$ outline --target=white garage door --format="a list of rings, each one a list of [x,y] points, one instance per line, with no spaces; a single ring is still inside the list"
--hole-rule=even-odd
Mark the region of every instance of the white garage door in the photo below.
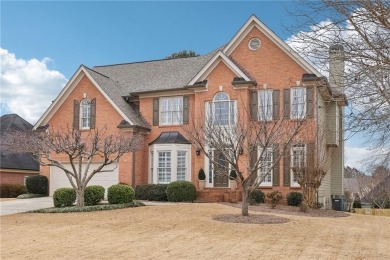
[[[107,195],[107,188],[114,184],[119,184],[119,166],[111,172],[102,172],[95,174],[89,182],[87,186],[95,185],[99,185],[103,186],[106,190]],[[52,196],[55,190],[59,188],[66,187],[72,187],[64,171],[56,167],[51,167],[50,172],[50,196]],[[92,163],[89,170],[92,171],[97,168],[101,164],[94,164]],[[115,168],[115,165],[109,165],[104,168],[106,170]],[[70,170],[71,168],[70,164],[64,164],[65,168]]]

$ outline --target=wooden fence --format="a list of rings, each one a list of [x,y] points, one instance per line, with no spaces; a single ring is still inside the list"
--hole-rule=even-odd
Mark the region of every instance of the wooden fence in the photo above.
[[[390,217],[390,209],[384,209],[366,208],[355,208],[355,213],[360,214],[371,215],[382,216],[386,216]]]

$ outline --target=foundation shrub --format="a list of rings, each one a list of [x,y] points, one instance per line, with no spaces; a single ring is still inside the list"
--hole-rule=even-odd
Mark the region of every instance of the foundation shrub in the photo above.
[[[302,193],[298,192],[290,192],[287,196],[287,204],[291,206],[298,206],[302,203],[303,199]]]
[[[15,198],[22,194],[28,193],[27,192],[27,190],[25,186],[20,184],[1,184],[0,187],[0,197],[3,198]]]
[[[103,186],[97,185],[91,185],[93,186],[88,186],[85,188],[84,199],[85,205],[88,206],[97,205],[104,199],[105,189]]]
[[[274,191],[269,193],[268,192],[267,196],[271,201],[271,207],[274,208],[277,206],[281,199],[282,201],[283,197],[281,193],[282,192],[277,191]]]
[[[186,181],[176,181],[169,183],[166,192],[168,200],[168,201],[177,202],[192,202],[195,200],[196,196],[196,188],[193,183]]]
[[[42,175],[34,175],[32,176],[28,176],[26,179],[26,186],[28,193],[37,194],[47,195],[48,193],[48,179],[46,176]]]
[[[261,204],[259,203],[264,203],[265,199],[265,195],[261,190],[257,190],[257,189],[253,191],[252,192],[250,196],[250,204],[252,205]]]
[[[169,200],[167,198],[166,191],[168,184],[148,184],[146,185],[137,185],[135,189],[135,198],[139,200],[160,201],[165,201]]]
[[[75,203],[76,199],[76,193],[74,189],[72,188],[60,188],[56,190],[55,190],[53,194],[53,199],[54,207],[67,207],[71,206]]]
[[[108,202],[111,204],[120,204],[129,203],[133,201],[135,197],[135,193],[133,188],[131,186],[120,184],[115,184],[117,185],[113,185],[108,188]]]

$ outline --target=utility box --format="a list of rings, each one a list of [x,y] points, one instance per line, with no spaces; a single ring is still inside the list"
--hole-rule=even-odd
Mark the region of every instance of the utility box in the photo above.
[[[336,198],[332,199],[332,209],[338,211],[345,211],[344,203],[344,199],[342,198]]]

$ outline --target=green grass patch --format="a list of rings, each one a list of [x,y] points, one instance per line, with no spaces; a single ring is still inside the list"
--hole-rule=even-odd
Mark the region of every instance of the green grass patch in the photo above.
[[[138,207],[145,206],[145,204],[141,202],[137,201],[131,201],[133,202],[122,204],[104,204],[91,206],[77,207],[76,206],[57,208],[49,208],[30,211],[28,212],[31,213],[63,213],[82,212],[91,212],[96,211],[111,210],[127,208],[132,207]]]

